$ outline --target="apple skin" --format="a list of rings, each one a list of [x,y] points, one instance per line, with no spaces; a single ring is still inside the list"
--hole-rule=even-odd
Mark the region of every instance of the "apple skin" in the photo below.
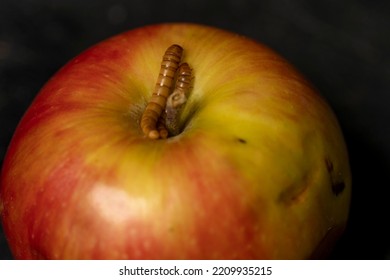
[[[3,227],[14,257],[18,259],[302,259],[325,256],[341,235],[347,223],[351,190],[351,177],[346,146],[336,117],[325,101],[302,75],[284,59],[262,44],[230,32],[202,25],[173,23],[141,27],[105,40],[73,59],[51,78],[39,93],[18,125],[4,160],[1,177],[0,208]],[[140,117],[153,91],[164,52],[172,43],[184,47],[184,59],[193,69],[194,80],[190,95],[180,120],[183,130],[179,135],[163,140],[150,140],[144,137],[139,126]]]

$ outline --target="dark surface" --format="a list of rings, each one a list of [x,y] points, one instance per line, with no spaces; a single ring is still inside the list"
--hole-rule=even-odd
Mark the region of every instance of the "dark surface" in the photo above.
[[[388,122],[390,118],[390,54],[390,2],[386,0],[364,1],[341,0],[299,1],[276,0],[258,1],[241,0],[219,1],[214,0],[158,1],[147,0],[125,1],[70,0],[64,1],[0,0],[0,160],[2,160],[14,130],[22,115],[40,88],[63,64],[86,48],[106,38],[126,30],[152,23],[178,21],[198,22],[219,27],[249,36],[269,45],[290,61],[313,82],[333,107],[343,128],[350,155],[353,178],[353,193],[350,220],[346,234],[339,243],[332,257],[338,259],[390,259],[390,232],[389,228],[390,202],[389,190],[390,132]],[[11,258],[4,236],[0,230],[0,259]]]

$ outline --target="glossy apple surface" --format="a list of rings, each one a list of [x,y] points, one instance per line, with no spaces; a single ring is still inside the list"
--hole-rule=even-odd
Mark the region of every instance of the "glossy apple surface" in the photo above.
[[[346,147],[337,120],[326,102],[292,66],[269,48],[247,38],[211,27],[188,24],[161,24],[136,29],[111,38],[89,49],[71,61],[52,77],[37,96],[18,126],[4,161],[1,178],[1,216],[4,230],[15,258],[22,259],[300,259],[314,257],[329,250],[342,232],[347,222],[351,188],[351,178]],[[183,131],[177,136],[162,140],[151,140],[144,137],[139,126],[140,117],[153,91],[164,51],[173,43],[184,47],[184,60],[192,66],[194,79],[189,98],[180,120]]]

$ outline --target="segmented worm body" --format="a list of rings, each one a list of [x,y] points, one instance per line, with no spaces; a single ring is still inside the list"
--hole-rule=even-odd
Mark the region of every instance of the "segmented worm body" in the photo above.
[[[165,124],[168,131],[170,135],[176,135],[180,132],[179,121],[180,114],[182,110],[183,106],[187,100],[187,95],[189,90],[191,86],[192,76],[192,70],[187,63],[183,63],[179,66],[178,73],[175,88],[172,94],[168,97],[165,112]]]
[[[163,57],[159,74],[155,88],[151,98],[142,116],[140,125],[143,132],[146,136],[152,139],[156,139],[160,138],[160,133],[163,138],[165,134],[164,129],[166,130],[163,123],[159,122],[159,119],[166,106],[167,99],[171,92],[174,83],[176,72],[179,66],[182,57],[183,49],[181,46],[174,44],[167,49]]]

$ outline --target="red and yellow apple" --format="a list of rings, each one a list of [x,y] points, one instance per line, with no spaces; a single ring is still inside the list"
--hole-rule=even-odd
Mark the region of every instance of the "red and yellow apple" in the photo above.
[[[336,117],[325,101],[299,72],[276,53],[258,42],[229,32],[210,27],[191,24],[160,24],[135,29],[97,44],[72,60],[50,79],[37,96],[22,119],[11,142],[2,167],[0,209],[4,230],[14,257],[20,259],[302,259],[319,256],[331,249],[345,227],[348,216],[351,188],[351,179],[346,146]],[[182,130],[178,135],[166,139],[152,140],[145,137],[140,129],[140,118],[153,92],[164,52],[171,44],[180,44],[184,50],[183,59],[193,68],[193,81],[188,100],[179,119]]]

